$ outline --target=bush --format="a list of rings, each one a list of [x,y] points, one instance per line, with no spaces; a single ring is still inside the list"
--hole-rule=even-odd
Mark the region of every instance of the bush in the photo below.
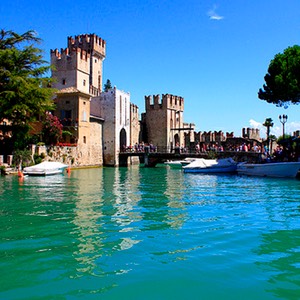
[[[22,164],[22,166],[28,166],[32,161],[31,151],[29,150],[15,150],[13,154],[13,164],[16,166],[20,166],[18,165]]]

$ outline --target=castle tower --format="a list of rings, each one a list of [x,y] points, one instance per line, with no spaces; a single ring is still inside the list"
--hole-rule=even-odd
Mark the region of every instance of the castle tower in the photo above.
[[[174,149],[177,144],[181,146],[184,142],[183,118],[184,104],[184,99],[181,97],[168,94],[163,94],[160,102],[160,95],[149,96],[145,96],[145,103],[146,111],[143,117],[144,123],[145,128],[147,133],[147,140],[144,142],[152,143],[163,151],[170,150]]]
[[[72,87],[74,87],[80,91],[92,95],[90,96],[95,96],[99,95],[102,89],[103,67],[103,60],[105,59],[106,47],[106,42],[95,34],[86,34],[68,38],[67,48],[59,50],[57,49],[51,51],[51,64],[55,67],[51,75],[57,80],[53,85],[54,88],[61,89]]]

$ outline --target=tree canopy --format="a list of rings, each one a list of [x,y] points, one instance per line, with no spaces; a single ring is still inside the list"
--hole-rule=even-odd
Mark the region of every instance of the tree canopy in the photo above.
[[[31,122],[36,120],[39,115],[43,115],[48,110],[53,109],[53,103],[52,99],[53,91],[49,86],[51,79],[43,76],[51,69],[42,58],[42,50],[36,47],[35,44],[41,42],[34,31],[28,31],[21,35],[12,31],[6,31],[2,29],[0,32],[0,124],[5,118],[13,127],[13,136],[25,136],[29,130]]]
[[[294,104],[298,104],[300,101],[300,46],[294,45],[293,47],[289,47],[285,49],[283,53],[279,53],[275,55],[274,59],[270,62],[267,73],[264,78],[265,82],[262,88],[259,89],[258,95],[259,99],[264,100],[270,103],[276,104],[278,106],[286,106],[291,103]]]
[[[111,82],[108,78],[104,86],[104,90],[106,93],[109,89],[113,89],[112,88]]]

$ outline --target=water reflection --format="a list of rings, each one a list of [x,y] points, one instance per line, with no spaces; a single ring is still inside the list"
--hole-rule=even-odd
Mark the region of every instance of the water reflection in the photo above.
[[[182,227],[187,217],[187,212],[183,199],[185,187],[181,186],[183,173],[179,171],[155,169],[140,171],[139,166],[129,168],[113,168],[78,171],[73,172],[70,179],[73,186],[72,196],[75,204],[73,224],[76,226],[72,233],[78,241],[74,256],[79,264],[77,271],[79,276],[85,272],[99,275],[111,272],[116,273],[128,272],[130,267],[119,264],[107,266],[103,261],[114,254],[115,260],[119,251],[128,251],[136,247],[139,243],[144,242],[145,237],[141,232],[151,230],[158,231],[170,228],[178,229]],[[128,264],[135,264],[134,255]],[[179,253],[181,250],[176,248],[171,250]],[[81,172],[85,172],[84,178]]]
[[[77,246],[78,250],[74,251],[74,257],[78,261],[79,266],[76,271],[80,274],[87,272],[92,274],[97,267],[96,259],[102,256],[102,250],[104,246],[103,235],[102,207],[103,203],[102,199],[103,193],[103,169],[96,169],[94,170],[86,170],[84,178],[80,173],[83,171],[74,171],[72,175],[73,182],[74,182],[77,189],[73,191],[73,195],[75,202],[74,216],[73,223],[77,228],[72,232],[78,240]]]
[[[179,228],[184,223],[185,217],[185,212],[184,204],[182,201],[182,197],[184,192],[184,188],[180,186],[180,177],[182,174],[180,170],[172,170],[168,168],[157,168],[146,170],[142,173],[141,186],[139,187],[142,199],[139,204],[142,210],[143,220],[143,226],[142,230],[163,230],[171,228]]]
[[[86,176],[84,181],[79,173],[77,177],[81,179],[76,182],[77,191],[73,194],[76,198],[74,224],[76,228],[73,233],[79,241],[77,246],[78,250],[73,253],[75,257],[82,267],[78,268],[79,273],[87,272],[99,275],[111,272],[116,273],[125,272],[126,269],[111,265],[108,268],[101,258],[112,256],[117,251],[122,251],[130,249],[133,245],[137,244],[141,241],[136,238],[135,233],[139,231],[138,227],[134,225],[141,220],[141,215],[136,206],[140,199],[138,188],[139,184],[139,170],[132,168],[127,169],[123,168],[110,168],[105,169],[90,170],[90,176]]]

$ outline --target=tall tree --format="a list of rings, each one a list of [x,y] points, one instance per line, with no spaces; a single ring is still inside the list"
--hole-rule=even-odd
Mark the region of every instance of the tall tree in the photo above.
[[[270,63],[268,69],[268,73],[264,76],[265,82],[263,88],[259,89],[258,95],[259,99],[264,100],[270,103],[276,104],[278,106],[286,106],[290,103],[294,104],[298,104],[300,101],[300,46],[294,45],[293,47],[289,47],[285,49],[283,53],[279,53],[275,55],[274,59]]]
[[[272,118],[267,118],[263,124],[263,127],[264,125],[267,129],[267,143],[268,149],[270,152],[270,127],[273,127],[274,124]]]
[[[6,31],[2,29],[0,32],[0,123],[6,118],[12,126],[13,130],[13,139],[19,142],[18,148],[22,148],[24,140],[29,131],[31,122],[36,120],[39,115],[43,114],[48,110],[53,109],[53,102],[51,98],[54,91],[49,86],[52,79],[44,77],[51,67],[42,59],[42,50],[36,47],[35,44],[41,42],[34,31],[28,31],[23,34],[19,34],[12,31]]]

